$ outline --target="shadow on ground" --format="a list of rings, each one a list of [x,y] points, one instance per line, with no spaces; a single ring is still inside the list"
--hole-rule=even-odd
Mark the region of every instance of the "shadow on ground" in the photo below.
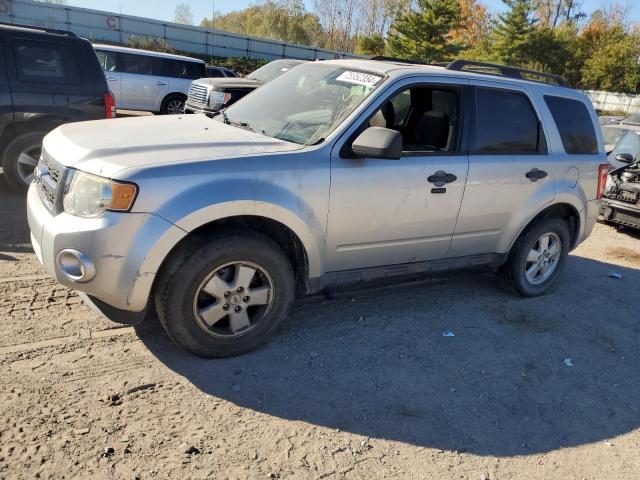
[[[155,356],[202,391],[263,413],[377,438],[484,455],[508,456],[543,452],[600,441],[632,431],[640,426],[640,353],[637,348],[640,321],[635,308],[640,271],[573,256],[555,292],[543,298],[524,299],[499,291],[492,275],[469,275],[339,297],[334,302],[320,301],[296,305],[286,328],[270,345],[244,356],[222,360],[201,360],[182,352],[170,343],[155,323],[138,326],[138,335]],[[613,269],[624,274],[622,281],[607,277]],[[445,339],[440,333],[451,328],[457,336]],[[570,357],[573,367],[565,366],[564,359]]]
[[[24,253],[33,252],[30,242],[30,236],[26,213],[26,194],[14,192],[7,183],[2,173],[0,173],[0,251],[6,252],[0,257],[0,261],[5,260],[12,260],[12,257],[6,253]]]

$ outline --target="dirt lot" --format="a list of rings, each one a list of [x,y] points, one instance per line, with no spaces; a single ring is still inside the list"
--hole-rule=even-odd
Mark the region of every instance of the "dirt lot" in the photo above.
[[[335,301],[315,299],[297,304],[284,331],[266,348],[235,359],[204,361],[177,350],[154,322],[135,329],[119,327],[92,314],[73,292],[55,284],[39,266],[30,246],[23,197],[11,194],[0,183],[0,205],[0,478],[173,478],[278,478],[597,479],[640,479],[640,318],[637,298],[640,281],[640,237],[599,224],[593,236],[574,253],[555,293],[540,299],[521,299],[500,290],[491,274],[464,275],[360,293],[340,294]],[[609,278],[611,272],[622,272],[623,279]],[[444,330],[453,330],[455,337],[442,337]]]

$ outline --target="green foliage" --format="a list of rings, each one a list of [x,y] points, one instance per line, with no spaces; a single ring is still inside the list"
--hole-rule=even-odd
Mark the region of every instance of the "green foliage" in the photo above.
[[[315,46],[319,46],[322,30],[317,16],[306,11],[302,0],[276,1],[269,0],[265,3],[253,5],[243,10],[235,11],[216,17],[213,22],[209,19],[204,19],[201,23],[201,27],[212,28],[247,35],[293,43]]]
[[[161,52],[166,53],[176,54],[178,51],[165,40],[151,37],[142,37],[130,36],[126,44],[129,47],[139,49]]]
[[[358,39],[358,44],[356,53],[363,55],[372,57],[384,55],[386,46],[384,39],[380,34],[374,34],[370,36],[363,36]]]
[[[417,0],[417,10],[411,10],[399,16],[393,24],[388,39],[388,45],[391,55],[398,57],[431,62],[453,59],[464,48],[461,44],[454,41],[450,38],[451,32],[460,24],[460,5],[458,0]]]
[[[527,62],[525,51],[527,44],[530,39],[530,35],[534,32],[534,27],[535,21],[531,18],[532,8],[532,4],[531,0],[502,0],[510,9],[506,12],[498,16],[498,20],[491,34],[491,55],[495,61],[511,65],[520,65]]]
[[[259,59],[254,59],[246,57],[212,57],[205,60],[208,65],[225,67],[235,71],[244,76],[267,63],[267,61]]]

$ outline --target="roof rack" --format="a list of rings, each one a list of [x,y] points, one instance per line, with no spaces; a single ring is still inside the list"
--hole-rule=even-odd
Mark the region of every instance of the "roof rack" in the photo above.
[[[392,57],[386,56],[374,56],[370,58],[370,60],[381,61],[409,64],[424,65],[429,65],[428,63],[416,60],[403,59],[399,58]]]
[[[27,29],[40,31],[53,34],[64,35],[71,37],[76,37],[76,34],[70,31],[63,30],[57,29],[53,29],[39,26],[14,23],[4,22],[0,22],[0,26],[6,26]]]
[[[510,78],[519,79],[541,83],[545,83],[562,86],[568,86],[567,81],[560,76],[552,74],[525,69],[501,65],[479,62],[463,60],[456,60],[448,64],[444,67],[449,70],[460,71],[467,71],[490,75],[502,76]]]

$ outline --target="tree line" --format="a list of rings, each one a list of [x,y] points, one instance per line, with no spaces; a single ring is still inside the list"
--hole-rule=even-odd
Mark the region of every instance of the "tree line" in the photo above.
[[[302,0],[268,0],[244,9],[202,20],[201,26],[293,43],[372,56],[384,55],[427,62],[441,62],[459,58],[507,64],[561,75],[577,88],[640,93],[640,31],[627,20],[627,12],[621,4],[610,4],[587,15],[583,9],[581,0],[504,0],[504,13],[494,14],[479,0],[316,0],[312,11],[307,10]],[[188,5],[178,5],[176,20],[191,19]]]

